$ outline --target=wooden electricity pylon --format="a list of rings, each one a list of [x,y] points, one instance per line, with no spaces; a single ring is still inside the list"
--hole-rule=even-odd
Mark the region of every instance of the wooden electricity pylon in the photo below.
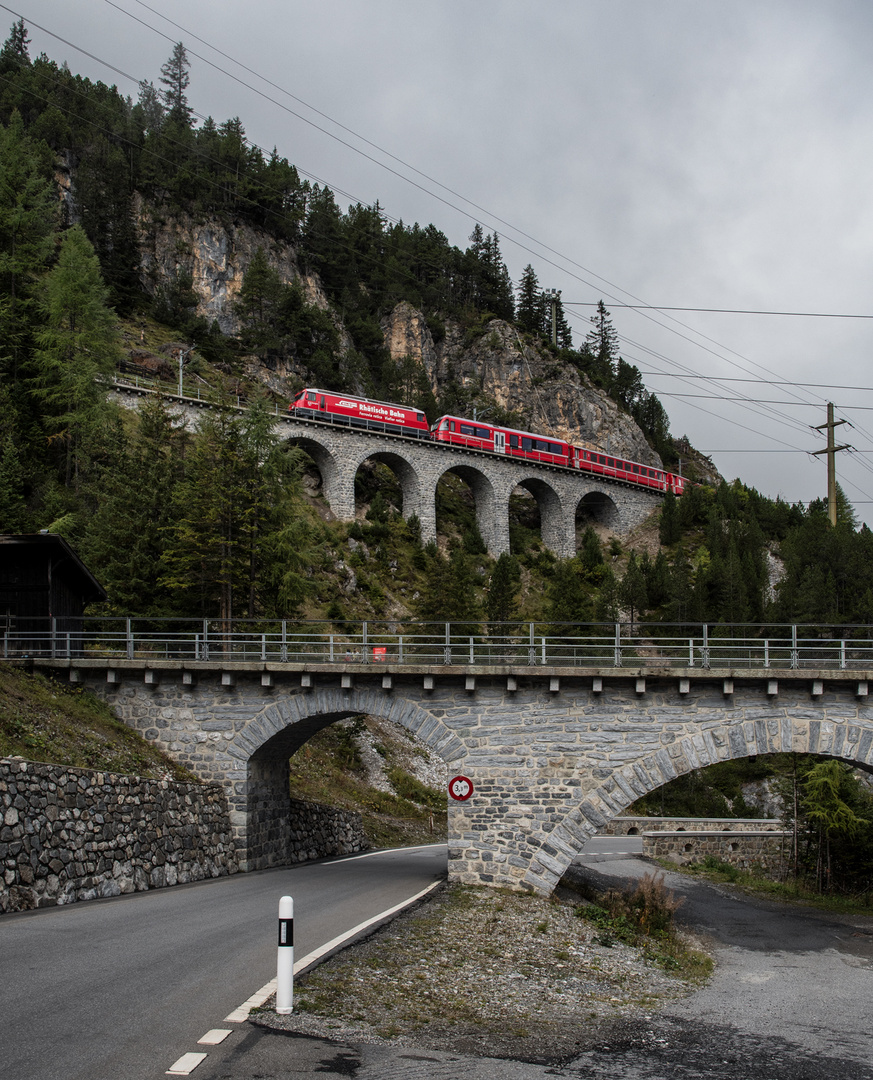
[[[819,451],[812,452],[813,456],[827,455],[828,509],[830,524],[835,527],[837,522],[836,491],[835,456],[837,452],[850,449],[849,444],[834,446],[834,428],[848,422],[844,420],[834,421],[834,404],[829,402],[827,406],[827,413],[828,419],[826,424],[817,426],[815,430],[827,430],[827,447]]]

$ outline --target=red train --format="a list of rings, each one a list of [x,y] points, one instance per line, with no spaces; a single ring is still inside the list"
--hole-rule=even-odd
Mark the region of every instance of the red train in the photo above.
[[[405,406],[342,395],[323,390],[306,388],[299,393],[289,407],[290,413],[308,419],[317,419],[419,438],[427,438],[442,443],[601,475],[623,482],[663,492],[670,490],[677,496],[683,493],[686,482],[681,476],[541,435],[454,416],[441,416],[429,429],[423,413]]]

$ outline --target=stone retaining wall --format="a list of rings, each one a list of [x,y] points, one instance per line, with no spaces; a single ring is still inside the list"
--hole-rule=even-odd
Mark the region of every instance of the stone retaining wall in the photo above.
[[[758,867],[770,876],[781,874],[786,855],[790,849],[790,834],[783,831],[747,831],[742,833],[719,831],[670,831],[662,830],[643,833],[643,851],[646,856],[671,860],[681,865],[700,861],[708,855],[743,869]]]
[[[188,784],[10,759],[0,759],[0,912],[17,911],[146,890],[236,873],[238,868],[225,790],[217,784]],[[359,815],[292,800],[286,849],[287,863],[354,852],[367,846]]]
[[[290,799],[290,834],[288,846],[288,862],[295,863],[331,856],[349,854],[366,850],[371,846],[364,832],[361,815],[355,812],[337,810],[323,805]]]
[[[782,832],[784,824],[778,819],[685,818],[669,817],[616,816],[597,835],[614,836],[637,835],[654,831],[687,832],[711,831],[744,833],[773,832]]]

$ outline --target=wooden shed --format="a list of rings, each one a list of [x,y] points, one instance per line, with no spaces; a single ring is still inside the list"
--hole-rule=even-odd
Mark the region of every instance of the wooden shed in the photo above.
[[[6,651],[44,653],[60,639],[68,641],[82,635],[84,610],[88,603],[106,600],[106,593],[65,539],[56,534],[39,533],[18,535],[0,535],[0,631]]]

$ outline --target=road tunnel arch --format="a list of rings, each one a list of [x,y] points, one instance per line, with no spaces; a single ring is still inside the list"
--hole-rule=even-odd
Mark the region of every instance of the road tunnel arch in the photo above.
[[[416,704],[388,693],[353,691],[314,690],[309,693],[281,698],[256,715],[231,742],[227,752],[239,762],[229,799],[231,816],[241,868],[255,871],[290,862],[290,822],[289,759],[317,733],[339,721],[358,716],[370,716],[386,720],[412,733],[451,768],[458,766],[467,753],[463,744],[442,722]]]

